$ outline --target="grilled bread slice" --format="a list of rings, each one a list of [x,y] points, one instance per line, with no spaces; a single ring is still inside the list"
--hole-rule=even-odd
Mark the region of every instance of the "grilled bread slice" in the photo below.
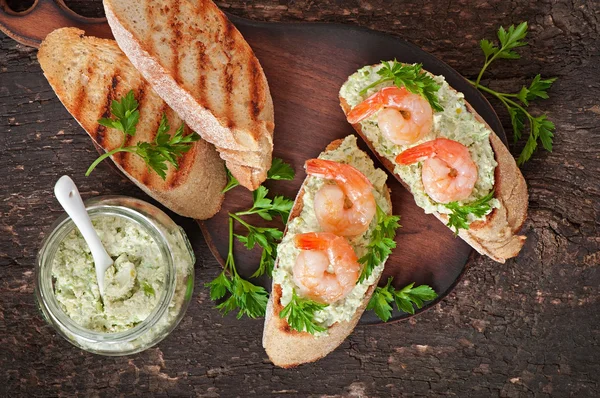
[[[286,319],[280,319],[280,313],[284,308],[281,301],[283,293],[281,284],[276,283],[277,276],[275,276],[270,297],[267,305],[263,338],[263,346],[272,362],[276,365],[285,368],[295,367],[301,364],[315,361],[322,358],[339,346],[354,329],[367,306],[369,301],[380,278],[383,266],[372,275],[372,280],[350,320],[336,322],[328,327],[327,335],[315,336],[306,332],[299,332],[290,328]],[[355,166],[357,161],[364,161],[367,168],[375,169],[368,155],[356,147],[356,137],[349,136],[330,143],[320,157],[341,147],[345,155],[340,155],[337,159],[329,157],[329,160],[339,160]],[[307,191],[307,178],[300,189],[290,214],[285,234],[284,241],[293,237],[290,233],[289,227],[293,220],[303,216],[304,202]],[[392,205],[389,191],[385,183],[385,173],[381,170],[377,169],[382,177],[377,177],[377,182],[372,181],[379,196],[378,203],[384,202],[387,213],[391,214]],[[276,271],[281,262],[282,251],[278,249],[278,258],[274,267]],[[307,199],[312,201],[312,196],[308,193]]]
[[[135,66],[153,86],[157,93],[196,131],[206,140],[214,144],[231,172],[243,186],[254,191],[265,179],[271,164],[274,122],[273,105],[266,78],[261,67],[252,50],[240,33],[211,0],[184,1],[180,0],[104,0],[106,16],[118,44]]]
[[[153,141],[163,112],[167,115],[171,129],[168,134],[173,134],[182,121],[154,91],[129,61],[114,41],[85,36],[83,31],[73,28],[63,28],[50,33],[42,43],[38,53],[38,59],[47,79],[61,101],[97,145],[108,151],[118,147],[126,140],[125,145],[134,145],[139,141]],[[192,148],[180,158],[178,170],[169,165],[165,180],[149,169],[142,158],[132,153],[118,153],[111,158],[119,169],[144,191],[178,214],[199,219],[208,219],[220,209],[223,198],[222,190],[226,183],[225,167],[213,145],[203,140],[193,143]],[[110,116],[110,102],[127,94],[132,89],[139,104],[140,117],[135,135],[125,137],[121,131],[99,125],[98,119]],[[192,133],[186,125],[186,133]]]
[[[480,253],[488,256],[498,262],[504,263],[506,259],[517,256],[525,241],[526,237],[518,234],[527,217],[528,196],[526,183],[514,159],[506,147],[485,121],[465,99],[466,110],[472,114],[478,122],[483,123],[489,132],[489,139],[497,164],[494,173],[494,196],[499,202],[499,206],[486,216],[485,220],[472,222],[468,230],[460,229],[459,236]],[[384,154],[378,151],[374,144],[365,133],[360,122],[352,125],[356,131],[363,139],[385,167],[410,191],[409,185],[395,171],[395,162]],[[346,115],[351,111],[351,107],[340,92],[339,98],[342,109]],[[446,225],[448,221],[448,215],[435,212],[434,215]],[[455,89],[449,89],[456,93]]]

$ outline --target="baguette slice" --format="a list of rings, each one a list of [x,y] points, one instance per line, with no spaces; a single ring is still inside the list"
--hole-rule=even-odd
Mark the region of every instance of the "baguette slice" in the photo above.
[[[290,328],[286,320],[279,317],[280,312],[285,308],[281,305],[282,289],[281,285],[274,283],[270,297],[267,305],[263,338],[263,346],[272,362],[277,366],[285,368],[291,368],[304,363],[313,362],[324,357],[338,347],[354,329],[367,306],[381,276],[381,273],[368,289],[354,315],[350,320],[336,323],[329,327],[327,336],[316,337],[306,332],[299,332]],[[288,224],[302,213],[306,179],[299,191],[289,217]],[[331,142],[327,147],[325,151],[333,151],[343,144],[344,138]],[[384,186],[384,198],[389,203],[390,215],[392,206],[388,188]],[[356,137],[350,136],[345,139],[352,139],[356,146]],[[274,266],[278,267],[279,259]]]
[[[108,151],[118,147],[125,141],[125,145],[134,145],[139,141],[153,141],[163,112],[167,115],[171,128],[168,134],[174,134],[182,121],[153,90],[118,47],[115,41],[84,36],[84,31],[74,28],[63,28],[50,33],[42,43],[38,53],[38,59],[46,77],[60,100],[97,145]],[[193,143],[192,148],[179,159],[179,171],[170,165],[165,180],[148,168],[143,159],[133,153],[118,153],[111,158],[121,171],[145,192],[178,214],[199,219],[211,218],[220,208],[223,198],[222,190],[226,183],[225,168],[213,145],[203,140]],[[127,94],[132,89],[139,104],[140,117],[135,136],[124,137],[124,132],[99,125],[98,119],[110,116],[111,101]],[[194,133],[186,126],[186,133]]]
[[[251,190],[255,189],[265,180],[271,164],[274,122],[273,105],[266,78],[261,67],[252,50],[240,33],[211,0],[186,1],[176,0],[104,0],[106,16],[118,44],[134,65],[153,86],[157,93],[196,131],[207,141],[214,144],[231,172],[241,184]]]
[[[471,223],[469,230],[459,229],[459,236],[481,254],[486,255],[498,262],[504,263],[507,258],[517,257],[527,237],[519,234],[527,216],[528,196],[526,183],[513,157],[500,139],[486,122],[465,99],[467,110],[475,116],[476,120],[484,124],[490,132],[489,139],[498,164],[495,170],[495,192],[494,196],[500,203],[500,207],[495,209],[486,217],[485,221],[478,221]],[[404,182],[398,174],[394,173],[395,165],[391,160],[379,153],[363,132],[360,122],[352,126],[387,169],[401,183],[410,190],[408,184]],[[350,112],[351,108],[344,98],[340,94],[339,98],[342,109],[346,115]],[[446,225],[448,221],[448,216],[435,212],[434,215]]]

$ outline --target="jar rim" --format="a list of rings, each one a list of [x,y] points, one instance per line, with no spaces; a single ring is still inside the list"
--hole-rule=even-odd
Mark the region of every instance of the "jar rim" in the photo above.
[[[53,224],[51,232],[46,237],[38,254],[36,272],[36,292],[40,304],[50,318],[62,329],[89,343],[117,344],[134,340],[150,330],[167,312],[175,291],[176,271],[170,251],[170,245],[162,229],[148,216],[127,206],[103,203],[107,200],[116,199],[123,199],[132,200],[132,197],[116,196],[104,196],[93,198],[84,202],[91,218],[106,216],[120,217],[134,223],[144,229],[151,237],[158,246],[165,265],[165,288],[154,309],[143,321],[131,328],[123,331],[110,333],[91,330],[76,323],[63,311],[56,299],[51,276],[47,278],[43,278],[51,273],[56,252],[61,241],[76,228],[70,217],[65,213]],[[142,203],[148,204],[140,200],[133,199]]]

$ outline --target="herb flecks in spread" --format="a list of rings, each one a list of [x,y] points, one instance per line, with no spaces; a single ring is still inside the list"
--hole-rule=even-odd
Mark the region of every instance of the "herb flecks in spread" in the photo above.
[[[477,177],[472,190],[467,198],[457,201],[459,206],[468,205],[488,195],[494,188],[494,171],[497,164],[489,139],[490,130],[482,123],[476,120],[475,116],[467,110],[463,94],[454,91],[445,80],[443,76],[436,76],[425,72],[440,88],[433,92],[443,110],[433,112],[433,125],[430,131],[420,136],[418,140],[410,143],[395,143],[389,138],[389,134],[382,134],[378,112],[358,122],[363,133],[379,154],[395,164],[394,172],[408,185],[416,203],[428,213],[454,214],[452,210],[443,203],[437,201],[427,194],[422,178],[423,165],[420,161],[402,166],[395,162],[396,157],[408,149],[439,138],[446,138],[464,145],[468,150],[471,158],[477,169]],[[368,98],[385,88],[395,86],[392,79],[381,79],[380,70],[388,71],[390,63],[363,67],[350,77],[340,90],[340,95],[348,104],[352,110]],[[468,214],[466,227],[473,221],[484,218],[494,207],[500,206],[499,201],[491,198],[489,211],[479,217],[474,214]]]
[[[170,129],[166,115],[163,113],[154,142],[139,142],[133,146],[124,146],[125,140],[122,145],[102,155],[91,164],[86,173],[87,177],[101,161],[119,152],[126,152],[133,153],[139,156],[146,162],[147,166],[156,172],[162,179],[166,179],[167,164],[170,163],[176,170],[179,166],[178,159],[191,149],[191,145],[200,139],[198,134],[192,133],[184,136],[184,126],[183,122],[172,136],[167,133]],[[134,136],[136,132],[136,127],[140,117],[137,103],[132,90],[119,101],[113,100],[111,104],[111,112],[114,118],[102,118],[97,122],[101,125],[122,131],[127,136]]]
[[[415,314],[414,305],[419,309],[423,306],[424,302],[437,298],[437,294],[429,285],[421,285],[414,288],[414,282],[397,291],[392,285],[393,278],[391,276],[384,287],[377,287],[374,292],[367,307],[367,310],[373,310],[382,321],[386,322],[390,319],[393,308],[391,303],[395,302],[398,309],[410,314]]]
[[[308,176],[303,187],[302,210],[299,215],[288,223],[287,232],[278,248],[278,265],[273,274],[274,284],[281,286],[282,292],[280,303],[285,307],[292,301],[294,293],[298,288],[293,279],[293,267],[297,258],[301,251],[295,245],[295,236],[305,233],[322,231],[314,210],[315,194],[328,182],[323,178]],[[350,136],[345,138],[339,147],[325,152],[318,158],[351,165],[367,177],[373,186],[372,190],[376,203],[385,214],[391,211],[386,196],[386,173],[382,170],[375,168],[370,158],[356,146],[356,137]],[[383,261],[373,268],[370,276],[355,284],[346,297],[330,304],[326,307],[316,310],[307,316],[312,323],[326,329],[335,323],[351,320],[363,300],[368,289],[379,277],[383,269]],[[368,250],[368,244],[377,224],[377,217],[373,217],[367,231],[360,235],[350,238],[349,242],[358,258],[365,256]],[[316,336],[326,332],[315,332]]]
[[[520,55],[512,49],[528,45],[524,40],[527,34],[527,21],[516,26],[512,25],[507,30],[500,26],[497,34],[500,46],[496,46],[488,40],[484,39],[480,41],[480,46],[485,56],[485,62],[476,80],[470,82],[477,88],[492,95],[500,100],[508,110],[512,122],[515,143],[521,138],[527,121],[530,127],[529,135],[524,147],[516,162],[521,165],[530,159],[537,146],[539,140],[546,150],[551,152],[555,127],[554,123],[549,120],[545,114],[537,117],[532,116],[526,109],[530,101],[548,98],[547,91],[557,78],[542,79],[538,73],[528,87],[523,86],[518,93],[501,93],[484,86],[480,82],[484,73],[493,61],[497,59],[519,59]]]
[[[292,200],[279,195],[271,199],[267,197],[269,190],[261,185],[253,194],[253,204],[250,209],[229,214],[229,242],[227,259],[223,271],[212,281],[205,285],[210,288],[210,296],[213,301],[221,300],[229,294],[228,298],[216,307],[225,314],[238,309],[238,319],[244,315],[253,318],[264,316],[268,298],[268,294],[264,288],[242,278],[237,272],[233,250],[234,235],[249,251],[257,245],[262,248],[261,260],[257,269],[251,277],[255,278],[264,274],[271,276],[274,266],[278,243],[284,234],[280,229],[272,227],[260,227],[252,225],[241,217],[255,214],[266,220],[272,220],[276,217],[280,217],[283,223],[286,223],[293,204]],[[294,170],[280,159],[275,158],[268,174],[268,179],[279,180],[290,180],[294,178]],[[233,234],[234,221],[238,223],[247,229],[248,235]],[[227,190],[231,189],[238,185],[237,180],[228,173],[230,177]]]
[[[144,321],[154,309],[165,287],[165,267],[158,245],[145,231],[132,222],[119,217],[102,216],[92,219],[94,227],[109,255],[117,260],[106,272],[105,296],[101,298],[97,283],[94,264],[89,248],[78,230],[74,229],[60,244],[53,262],[52,271],[54,282],[55,297],[63,310],[74,322],[83,327],[95,331],[112,333],[127,330]]]

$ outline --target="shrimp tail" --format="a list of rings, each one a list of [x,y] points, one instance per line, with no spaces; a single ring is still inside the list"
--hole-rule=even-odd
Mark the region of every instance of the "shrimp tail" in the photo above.
[[[344,183],[357,184],[365,184],[369,187],[373,187],[369,179],[357,169],[350,165],[317,158],[318,159],[310,159],[305,162],[306,173],[320,178],[330,179]]]
[[[404,99],[408,92],[404,87],[400,88],[396,86],[389,86],[391,87],[386,87],[375,93],[354,107],[347,115],[347,121],[351,124],[355,124],[371,116],[382,108],[385,107],[395,107],[399,106],[403,99]]]
[[[331,241],[337,237],[336,235],[331,233],[325,232],[312,232],[308,233],[299,234],[294,237],[295,245],[298,249],[305,250],[311,250],[324,251],[328,249]]]

